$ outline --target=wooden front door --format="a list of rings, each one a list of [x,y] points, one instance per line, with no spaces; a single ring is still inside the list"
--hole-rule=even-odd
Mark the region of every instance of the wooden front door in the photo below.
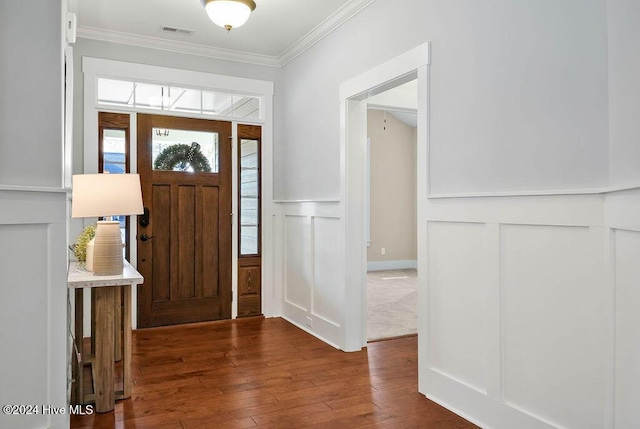
[[[138,114],[137,166],[141,178],[145,215],[138,217],[138,269],[144,277],[144,284],[138,287],[138,322],[140,327],[146,327],[225,319],[231,318],[231,211],[231,124],[227,122]]]

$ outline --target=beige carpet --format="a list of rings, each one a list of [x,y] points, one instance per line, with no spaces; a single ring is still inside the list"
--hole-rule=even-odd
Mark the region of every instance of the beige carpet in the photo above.
[[[368,310],[367,321],[367,337],[370,341],[418,333],[417,332],[417,270],[395,270],[393,271],[381,271],[369,272],[367,278],[367,306]]]

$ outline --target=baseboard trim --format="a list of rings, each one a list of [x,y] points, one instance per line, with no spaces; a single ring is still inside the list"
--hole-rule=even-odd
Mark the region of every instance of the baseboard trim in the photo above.
[[[396,260],[394,261],[373,261],[367,263],[367,271],[381,271],[390,270],[413,269],[417,269],[417,260]]]

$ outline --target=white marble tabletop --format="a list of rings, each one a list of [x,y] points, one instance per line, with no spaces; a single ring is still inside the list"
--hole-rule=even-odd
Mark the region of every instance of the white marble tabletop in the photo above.
[[[113,275],[101,276],[85,270],[78,267],[77,262],[71,262],[69,266],[67,283],[69,288],[86,288],[112,286],[133,285],[142,284],[144,280],[141,274],[131,266],[129,262],[124,260],[123,275]]]

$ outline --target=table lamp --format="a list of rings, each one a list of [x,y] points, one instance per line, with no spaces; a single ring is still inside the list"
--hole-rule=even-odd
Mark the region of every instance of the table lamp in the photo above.
[[[99,217],[108,217],[116,215],[135,215],[143,213],[143,207],[141,191],[140,178],[138,174],[84,174],[73,176],[72,197],[72,218]],[[118,221],[102,220],[97,222],[94,242],[93,259],[93,271],[95,275],[121,275],[123,271],[123,244]]]

